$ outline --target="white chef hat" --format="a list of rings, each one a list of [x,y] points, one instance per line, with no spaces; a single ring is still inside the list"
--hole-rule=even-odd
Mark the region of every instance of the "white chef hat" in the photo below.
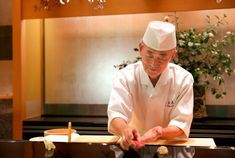
[[[157,21],[153,21],[149,23],[145,33],[143,37],[143,40],[144,44],[151,48],[155,50],[164,51],[170,50],[176,47],[176,39],[175,26],[172,24],[167,22]]]

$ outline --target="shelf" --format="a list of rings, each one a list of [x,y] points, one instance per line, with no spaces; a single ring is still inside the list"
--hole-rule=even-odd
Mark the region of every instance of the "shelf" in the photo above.
[[[0,100],[9,100],[13,99],[13,96],[9,95],[1,95],[0,98]]]

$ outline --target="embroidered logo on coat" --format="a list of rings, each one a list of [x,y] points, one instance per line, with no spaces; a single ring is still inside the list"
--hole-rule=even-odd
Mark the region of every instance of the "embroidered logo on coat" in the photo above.
[[[168,101],[166,105],[168,107],[173,107],[174,106],[174,102],[172,101]]]

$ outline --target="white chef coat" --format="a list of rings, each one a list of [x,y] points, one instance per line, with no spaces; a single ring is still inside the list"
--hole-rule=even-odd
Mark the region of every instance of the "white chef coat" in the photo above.
[[[194,81],[192,75],[187,71],[181,67],[172,63],[169,63],[166,69],[162,73],[155,87],[154,88],[148,76],[145,72],[141,61],[137,62],[137,63],[128,65],[127,67],[119,71],[116,76],[113,84],[113,88],[111,94],[108,106],[108,129],[112,120],[113,119],[118,117],[123,119],[128,123],[135,128],[142,134],[151,128],[158,126],[166,127],[169,126],[176,126],[184,131],[184,137],[189,137],[190,127],[192,122],[193,112],[193,83]]]

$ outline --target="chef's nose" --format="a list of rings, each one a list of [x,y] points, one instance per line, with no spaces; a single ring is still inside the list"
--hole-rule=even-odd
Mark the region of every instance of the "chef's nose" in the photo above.
[[[154,57],[150,63],[151,66],[155,66],[161,64],[162,64],[163,61],[157,56],[155,57]]]

